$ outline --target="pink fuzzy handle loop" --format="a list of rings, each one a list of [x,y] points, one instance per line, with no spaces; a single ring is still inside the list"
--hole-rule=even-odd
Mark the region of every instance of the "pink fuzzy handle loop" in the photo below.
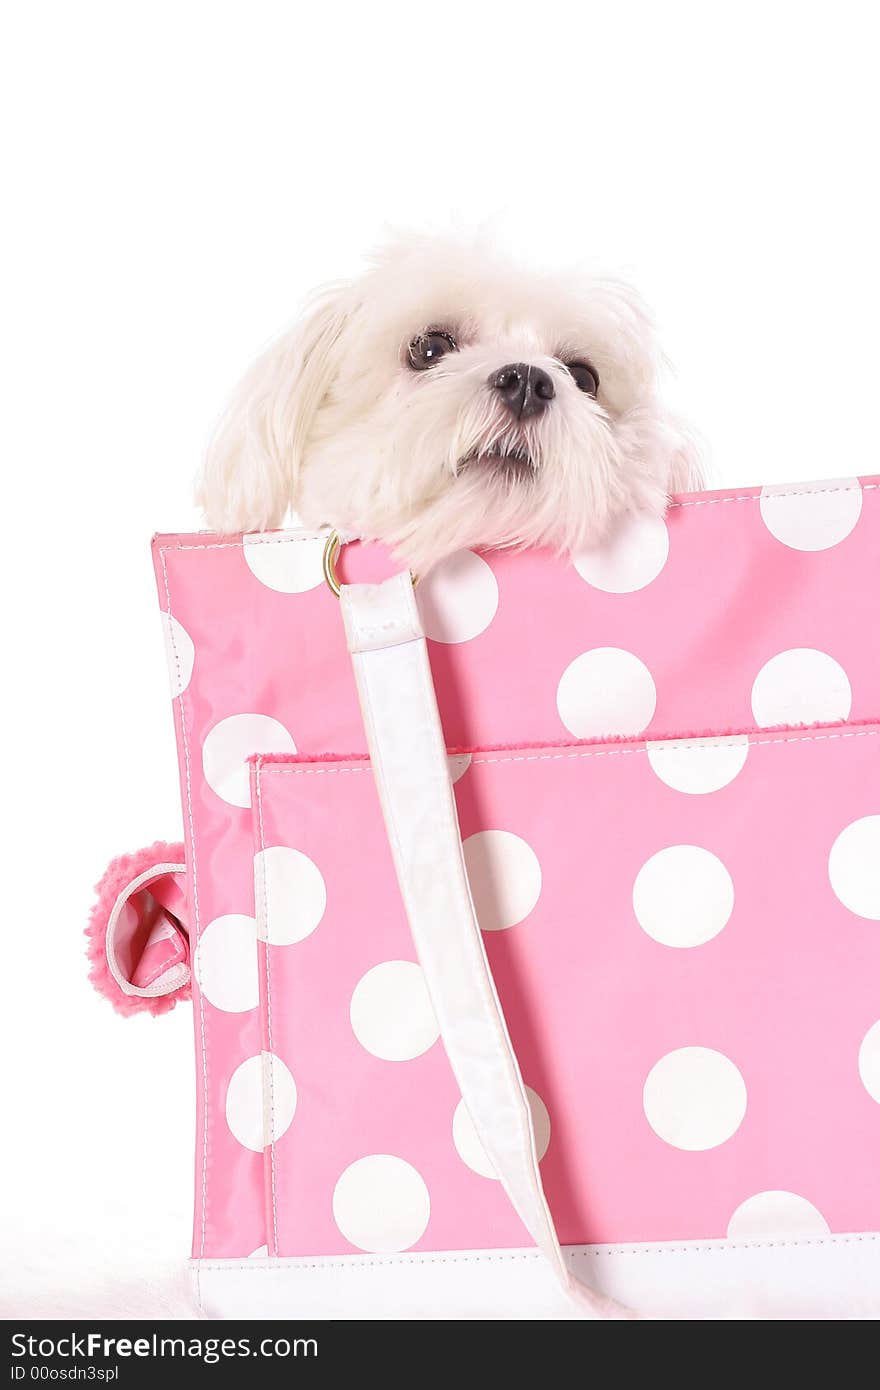
[[[86,931],[91,981],[122,1015],[146,1011],[157,1015],[169,1011],[179,1000],[191,997],[190,949],[186,917],[186,872],[184,848],[180,843],[157,842],[151,846],[113,860],[102,877]]]

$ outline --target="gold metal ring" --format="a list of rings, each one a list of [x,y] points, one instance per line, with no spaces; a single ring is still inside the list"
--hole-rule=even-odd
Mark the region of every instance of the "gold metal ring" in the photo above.
[[[322,567],[324,579],[334,596],[338,599],[341,593],[341,588],[336,573],[336,564],[341,547],[341,540],[338,532],[334,530],[328,535],[323,552]]]
[[[322,568],[324,579],[334,596],[338,599],[341,594],[341,586],[336,571],[336,567],[342,544],[341,537],[337,531],[333,529],[328,536],[324,548],[322,560]],[[418,582],[418,576],[411,572],[410,576],[414,588]]]

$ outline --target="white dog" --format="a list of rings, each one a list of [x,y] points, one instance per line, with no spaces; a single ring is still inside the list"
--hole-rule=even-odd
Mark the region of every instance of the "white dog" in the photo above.
[[[658,373],[662,360],[649,316],[634,291],[618,281],[525,272],[478,244],[412,237],[388,246],[360,279],[329,288],[317,297],[303,321],[268,349],[246,376],[210,444],[198,488],[209,526],[224,533],[279,527],[291,506],[309,528],[326,524],[362,538],[382,540],[419,572],[459,548],[544,545],[575,553],[600,541],[624,512],[664,509],[668,493],[699,484],[699,462],[692,438],[658,398]]]

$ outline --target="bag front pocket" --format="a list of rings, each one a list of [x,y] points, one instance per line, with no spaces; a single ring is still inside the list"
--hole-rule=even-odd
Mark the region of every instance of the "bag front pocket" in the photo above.
[[[545,1187],[563,1244],[756,1236],[786,1228],[813,1235],[880,1228],[876,1171],[880,1147],[880,729],[874,723],[695,739],[466,751],[450,756],[469,880],[495,981],[533,1108]],[[491,1248],[523,1245],[523,1232],[479,1145],[449,1070],[401,904],[368,760],[312,761],[259,758],[253,769],[257,916],[262,978],[265,1072],[266,1183],[271,1255]]]

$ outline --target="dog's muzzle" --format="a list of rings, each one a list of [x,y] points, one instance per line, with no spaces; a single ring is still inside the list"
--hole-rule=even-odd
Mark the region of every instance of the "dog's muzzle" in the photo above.
[[[520,446],[514,446],[503,450],[493,449],[481,452],[475,451],[462,460],[459,469],[474,465],[491,469],[497,474],[505,477],[509,480],[524,479],[534,476],[537,470],[535,462],[527,449]]]

